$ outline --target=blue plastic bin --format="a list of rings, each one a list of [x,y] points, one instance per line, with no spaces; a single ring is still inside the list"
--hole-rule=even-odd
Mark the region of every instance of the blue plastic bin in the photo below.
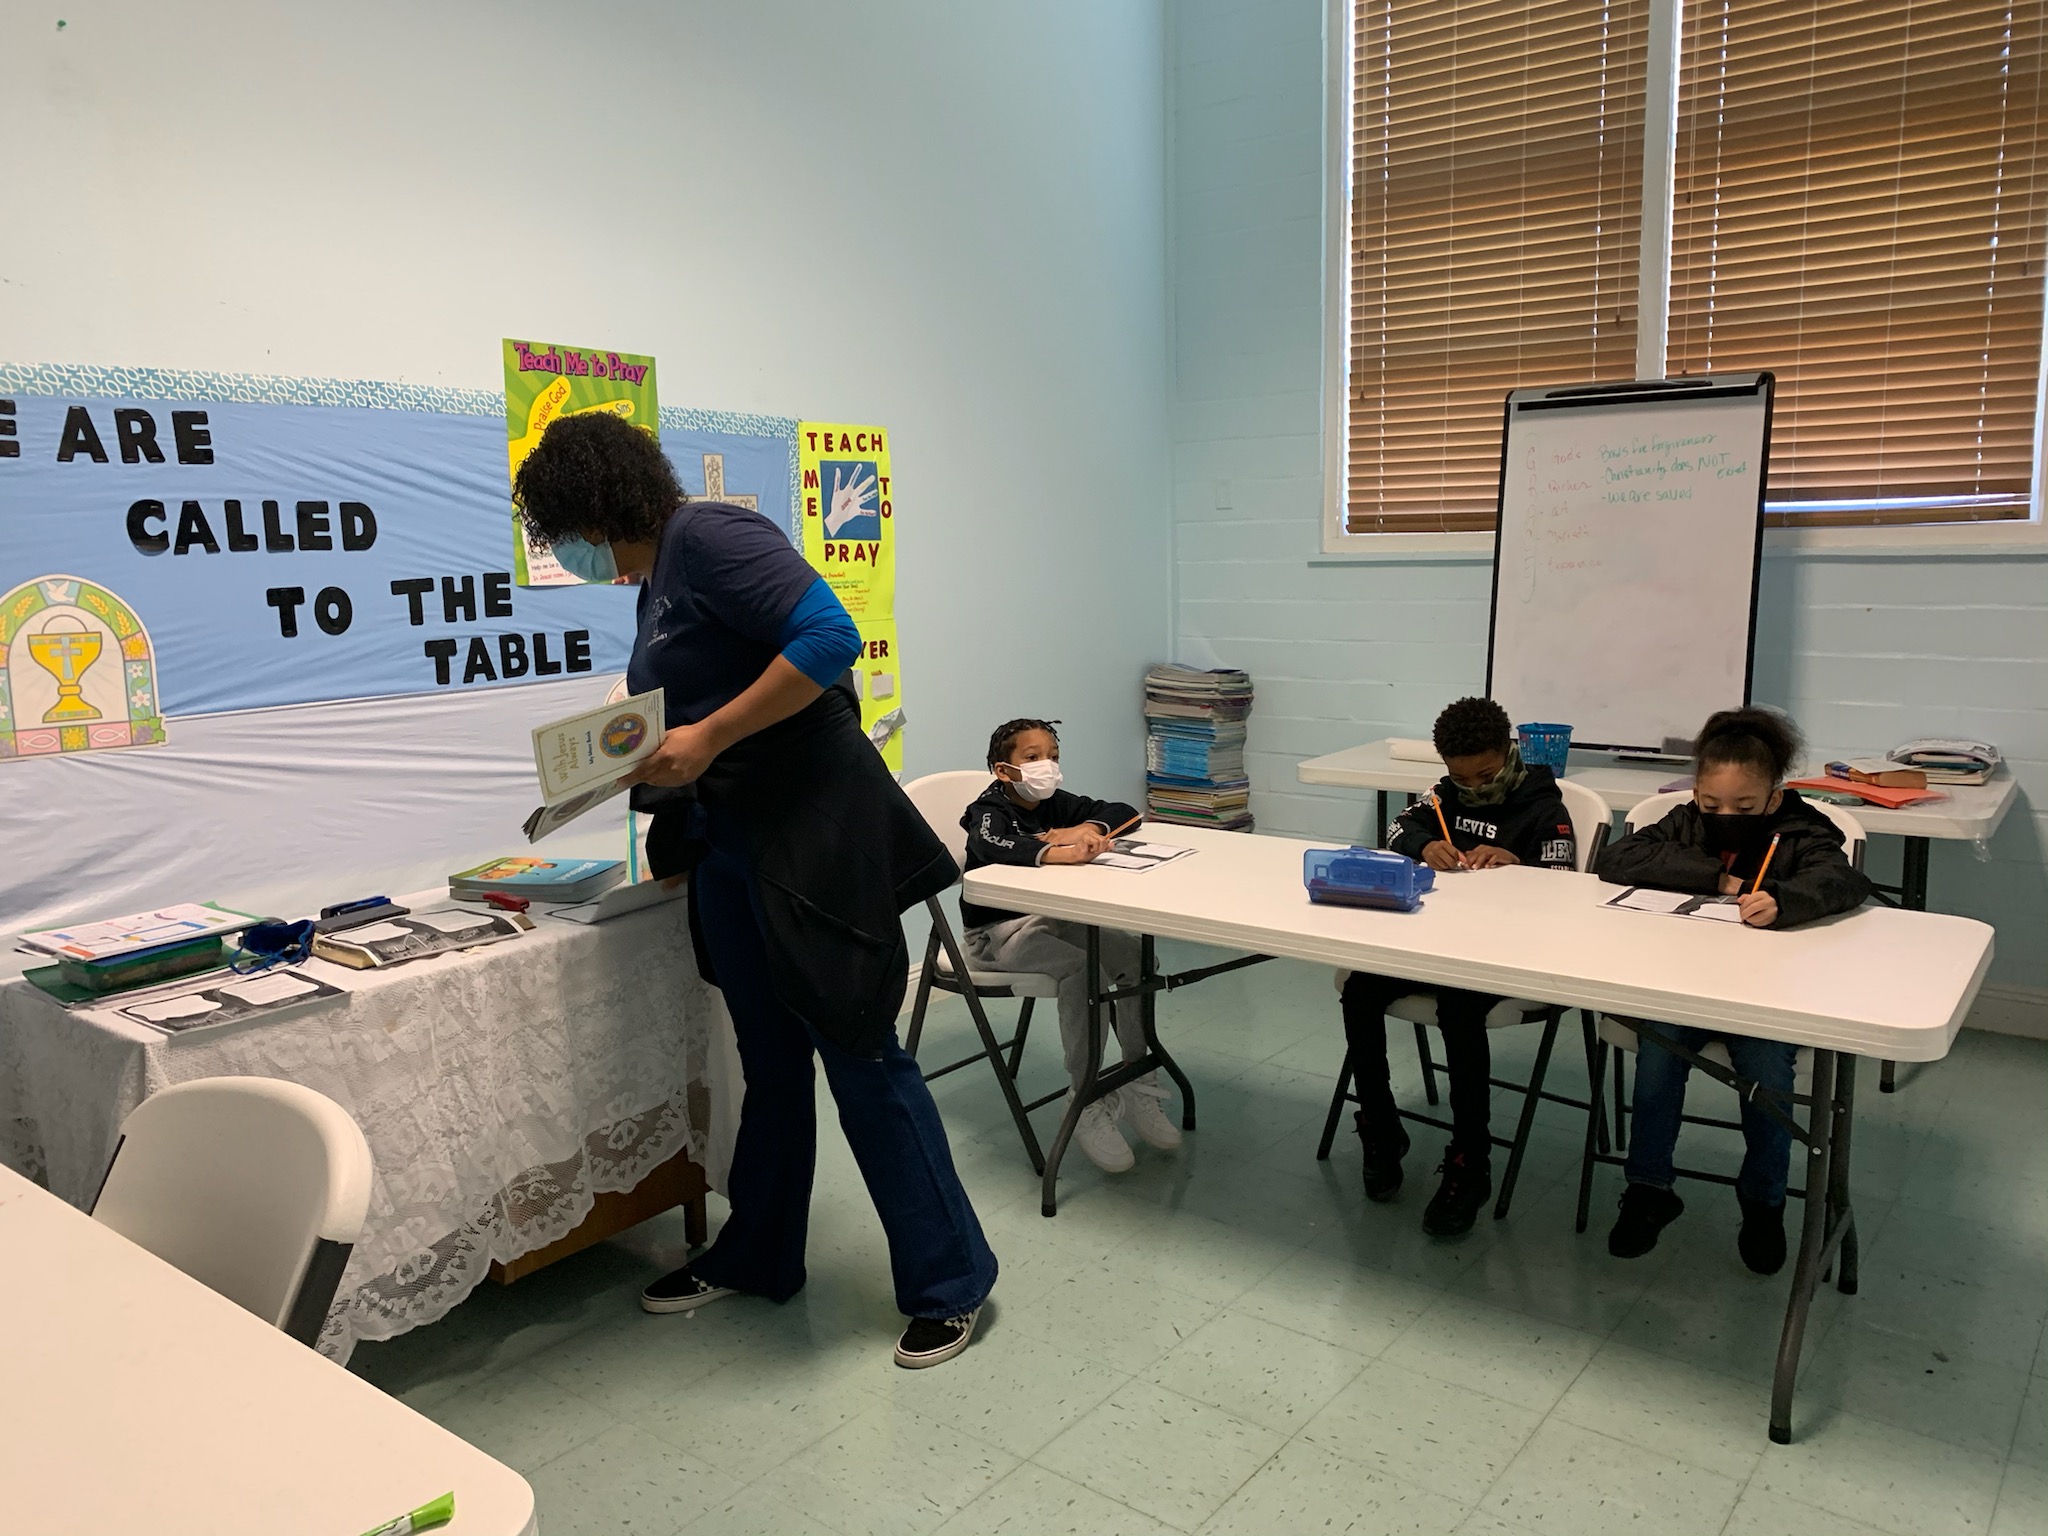
[[[1304,852],[1303,879],[1312,902],[1413,912],[1419,908],[1422,895],[1434,886],[1434,870],[1401,854],[1358,846],[1341,849],[1311,849]]]
[[[1533,766],[1545,766],[1560,776],[1566,770],[1572,731],[1571,725],[1551,723],[1530,723],[1516,726],[1523,762]]]

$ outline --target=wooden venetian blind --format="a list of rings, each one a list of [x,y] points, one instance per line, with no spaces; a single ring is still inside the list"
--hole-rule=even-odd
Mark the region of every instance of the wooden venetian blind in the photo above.
[[[1779,377],[1768,485],[1776,522],[1867,524],[2027,517],[2043,323],[2042,0],[1701,0],[1687,6],[1678,123],[1669,372],[1774,370]]]
[[[1629,379],[1633,377],[1647,1],[1357,0],[1353,16],[1347,531],[1357,533],[1491,529],[1496,511],[1504,394],[1516,386]]]

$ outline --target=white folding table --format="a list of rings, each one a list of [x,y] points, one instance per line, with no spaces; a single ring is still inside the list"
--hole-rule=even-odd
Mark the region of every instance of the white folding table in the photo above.
[[[1057,1172],[1082,1107],[1140,1074],[1163,1067],[1182,1089],[1185,1127],[1196,1127],[1192,1086],[1156,1036],[1157,993],[1263,958],[1286,957],[1485,992],[1783,1041],[1813,1049],[1811,1117],[1794,1132],[1807,1149],[1805,1214],[1773,1393],[1771,1437],[1789,1440],[1790,1404],[1808,1309],[1824,1269],[1838,1260],[1841,1289],[1856,1289],[1856,1238],[1847,1182],[1857,1056],[1917,1062],[1944,1057],[1976,995],[1992,956],[1993,930],[1968,918],[1876,907],[1780,933],[1605,907],[1616,888],[1588,875],[1516,867],[1443,876],[1417,913],[1313,905],[1302,886],[1302,857],[1312,842],[1174,826],[1158,835],[1196,853],[1143,872],[1084,866],[986,866],[966,875],[962,892],[974,904],[1073,921],[1090,929],[1090,1064],[1050,1148],[1041,1209],[1055,1214]],[[1105,1003],[1137,1000],[1149,1053],[1136,1063],[1101,1070]],[[1096,985],[1101,928],[1141,934],[1142,974],[1135,986],[1104,994]],[[1153,941],[1161,936],[1249,952],[1248,957],[1174,976],[1158,974]]]
[[[1858,820],[1871,834],[1900,836],[1903,845],[1900,881],[1896,886],[1877,885],[1881,896],[1908,910],[1925,911],[1927,904],[1930,846],[1932,841],[1988,842],[2016,799],[2016,780],[2002,769],[1982,786],[1945,786],[1947,800],[1893,810],[1867,804],[1853,809]],[[1418,796],[1431,790],[1442,777],[1442,763],[1393,757],[1390,741],[1381,740],[1302,761],[1296,769],[1300,783],[1376,791],[1378,840],[1383,845],[1387,834],[1389,794]],[[1685,772],[1674,766],[1609,761],[1568,767],[1564,777],[1597,793],[1613,811],[1625,812]],[[1890,1093],[1894,1086],[1893,1058],[1883,1059],[1879,1089]]]
[[[0,1375],[12,1407],[0,1443],[0,1489],[5,1489],[5,1529],[20,1532],[92,1532],[99,1536],[208,1536],[221,1531],[334,1533],[355,1536],[453,1490],[457,1509],[446,1536],[532,1536],[537,1530],[532,1489],[515,1472],[10,1170],[0,1166]]]

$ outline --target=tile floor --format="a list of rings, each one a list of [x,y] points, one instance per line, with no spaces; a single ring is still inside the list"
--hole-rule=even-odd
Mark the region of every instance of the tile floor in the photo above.
[[[1177,1157],[1140,1150],[1137,1169],[1112,1179],[1071,1157],[1056,1220],[1039,1217],[1036,1186],[987,1072],[970,1069],[938,1085],[957,1160],[1004,1268],[976,1345],[950,1366],[911,1374],[889,1363],[895,1315],[882,1236],[842,1141],[824,1133],[808,1291],[786,1307],[735,1299],[692,1318],[641,1315],[637,1285],[685,1256],[679,1216],[664,1217],[503,1291],[487,1286],[441,1325],[358,1351],[352,1368],[524,1472],[537,1490],[545,1536],[1161,1533],[1683,1533],[1935,1536],[2048,1532],[2048,1045],[1968,1032],[1940,1066],[1904,1069],[1902,1092],[1882,1098],[1864,1071],[1854,1180],[1865,1252],[1861,1295],[1818,1301],[1790,1448],[1767,1444],[1764,1418],[1786,1280],[1750,1277],[1735,1256],[1732,1194],[1689,1186],[1688,1213],[1646,1260],[1612,1261],[1603,1242],[1618,1184],[1604,1169],[1588,1234],[1571,1230],[1580,1125],[1574,1111],[1547,1105],[1510,1219],[1442,1244],[1418,1231],[1440,1140],[1420,1135],[1397,1203],[1367,1206],[1348,1133],[1327,1165],[1312,1156],[1341,1045],[1328,972],[1278,963],[1178,991],[1162,1003],[1162,1033],[1196,1083],[1201,1126]],[[934,1016],[926,1059],[950,1059],[966,1036],[958,1006]],[[1735,1137],[1692,1131],[1687,1156],[1733,1169]],[[1495,1033],[1497,1074],[1527,1065],[1535,1031]],[[1581,1093],[1585,1071],[1566,1022],[1552,1084]],[[1033,1082],[1059,1070],[1050,1018],[1026,1065]],[[1406,1097],[1421,1101],[1411,1046],[1395,1042]]]

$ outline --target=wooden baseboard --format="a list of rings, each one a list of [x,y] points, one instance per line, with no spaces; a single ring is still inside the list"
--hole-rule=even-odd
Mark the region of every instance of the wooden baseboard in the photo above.
[[[2048,1039],[2048,990],[2017,986],[1987,985],[1981,989],[1977,1001],[1965,1022],[1967,1027],[2033,1039]]]
[[[506,1263],[492,1263],[488,1277],[503,1286],[508,1284],[676,1206],[687,1207],[687,1239],[694,1244],[705,1240],[705,1195],[709,1187],[703,1170],[682,1151],[650,1172],[631,1191],[598,1193],[591,1211],[577,1227],[553,1243]]]

